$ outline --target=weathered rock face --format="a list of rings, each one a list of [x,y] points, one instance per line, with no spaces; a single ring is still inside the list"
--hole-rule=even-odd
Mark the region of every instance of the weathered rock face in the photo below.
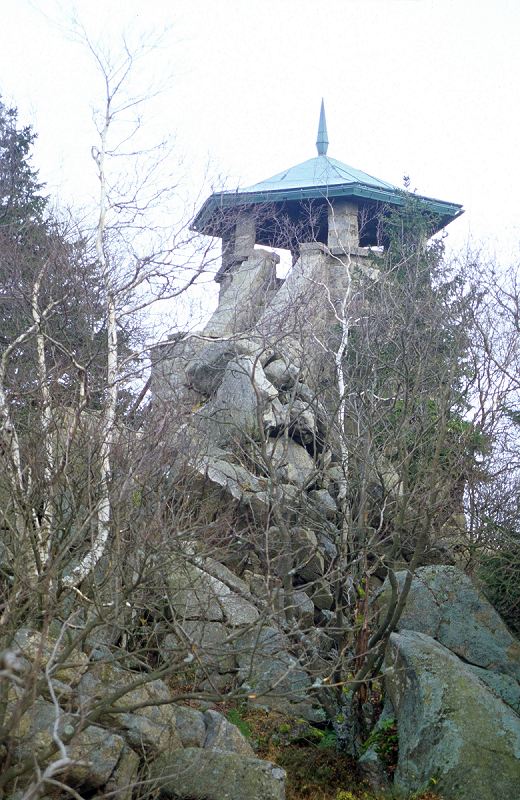
[[[204,743],[204,747],[213,751],[232,752],[249,757],[254,757],[254,752],[251,746],[245,739],[235,726],[230,723],[219,713],[210,709],[204,713],[204,720],[206,724],[206,737]]]
[[[201,711],[171,703],[171,689],[161,680],[146,680],[146,673],[124,668],[114,662],[110,649],[105,647],[91,652],[90,657],[78,650],[73,650],[65,663],[55,672],[61,677],[52,679],[54,694],[53,703],[39,696],[21,715],[17,704],[23,701],[23,683],[13,685],[8,693],[5,720],[16,744],[12,755],[15,763],[27,758],[29,765],[28,778],[17,779],[17,789],[29,784],[33,766],[39,762],[42,768],[61,755],[51,753],[57,732],[72,763],[59,773],[60,779],[82,793],[114,793],[126,800],[130,800],[142,767],[161,759],[163,763],[174,764],[178,752],[191,754],[180,759],[179,763],[207,765],[206,779],[210,781],[209,770],[214,766],[237,793],[228,796],[250,796],[284,798],[284,772],[256,758],[250,745],[235,726],[216,710]],[[29,629],[20,629],[14,639],[22,654],[16,662],[20,674],[34,670],[44,673],[60,651],[56,640]],[[175,797],[211,796],[195,787],[196,771],[185,781],[186,794],[181,794],[181,783]],[[104,706],[94,725],[83,726],[85,717],[100,703]],[[214,565],[224,579],[227,574],[223,565]],[[232,576],[237,589],[247,586]]]
[[[291,654],[288,640],[276,627],[267,626],[259,629],[248,631],[241,637],[237,654],[238,660],[240,681],[260,705],[264,705],[296,717],[300,716],[311,721],[323,721],[325,717],[324,712],[310,695],[311,680],[307,671],[301,667],[296,658]]]
[[[267,379],[259,360],[247,355],[241,355],[229,360],[224,371],[221,382],[214,398],[204,405],[197,414],[201,430],[207,434],[213,445],[221,447],[248,437],[258,440],[263,410],[269,402],[277,397],[278,392]]]
[[[123,780],[136,778],[139,757],[127,747],[123,738],[98,726],[89,726],[72,737],[67,753],[72,762],[61,778],[93,790],[111,783],[112,787],[121,789],[124,785]],[[20,742],[15,753],[15,758],[22,759],[32,755],[37,759],[53,744],[53,731],[56,724],[60,736],[64,737],[74,731],[75,720],[71,714],[61,713],[57,720],[57,708],[51,703],[37,698],[30,710],[23,715],[17,724],[16,733]],[[122,771],[118,770],[119,765],[123,767]]]
[[[249,594],[248,587],[222,565],[218,565],[222,580],[214,575],[211,567],[204,568],[176,561],[169,573],[170,594],[169,599],[179,620],[225,621],[231,627],[254,623],[260,617],[256,606],[242,595]],[[230,574],[230,578],[226,580],[226,573]],[[200,631],[200,627],[195,632],[196,636]],[[230,588],[234,583],[234,590]]]
[[[187,367],[201,349],[204,343],[196,337],[178,335],[154,347],[151,352],[152,370],[152,389],[154,397],[159,403],[173,404],[180,409],[185,403],[190,409],[201,398],[189,385],[186,375]]]
[[[230,631],[223,623],[204,620],[186,620],[183,624],[183,631],[192,643],[191,648],[196,651],[198,660],[203,668],[221,673],[232,673],[236,667],[236,659],[233,646],[233,639]],[[184,643],[175,634],[166,634],[160,646],[160,653],[166,663],[179,652]]]
[[[399,630],[409,629],[429,635],[454,653],[474,671],[476,675],[513,707],[520,712],[520,644],[512,635],[499,615],[466,575],[455,567],[434,565],[418,569],[413,581],[403,614],[398,624]],[[384,603],[389,587],[385,584],[379,602]],[[404,583],[405,573],[398,573],[397,577],[400,584]]]
[[[300,576],[304,581],[312,582],[323,575],[325,561],[315,533],[311,530],[303,527],[285,528],[281,529],[275,526],[268,528],[266,537],[271,567],[276,574],[282,576],[291,571]]]
[[[300,372],[297,367],[290,362],[290,360],[280,357],[269,362],[265,367],[265,374],[269,381],[279,390],[284,390],[292,388],[300,376]]]
[[[234,515],[229,530],[238,547],[225,563],[239,571],[240,579],[215,562],[209,567],[204,544],[194,544],[192,563],[170,570],[168,603],[174,628],[157,645],[164,664],[187,639],[203,681],[197,685],[216,693],[233,684],[259,704],[314,721],[325,718],[313,692],[333,675],[339,659],[354,658],[354,650],[340,644],[343,610],[353,629],[357,586],[347,584],[355,578],[342,575],[345,498],[359,490],[339,444],[337,367],[334,354],[341,336],[339,312],[349,280],[378,281],[378,272],[366,266],[358,249],[349,254],[349,269],[332,236],[332,251],[318,243],[302,244],[299,257],[282,286],[274,276],[275,259],[253,250],[255,229],[245,227],[239,248],[225,256],[219,307],[196,345],[185,345],[189,360],[174,380],[201,399],[179,431],[176,451],[186,454],[183,464],[171,472],[186,470],[192,495],[204,496],[209,487],[216,500],[207,516],[212,521],[223,507]],[[518,712],[520,708],[520,648],[491,606],[479,594],[468,578],[452,567],[422,567],[415,576],[404,613],[387,651],[386,695],[395,705],[400,741],[396,788],[414,792],[435,778],[445,800],[488,800],[496,783],[491,753],[496,756],[503,796],[512,796],[514,760],[518,755]],[[213,768],[224,782],[227,768],[214,752],[197,759],[185,750],[170,748],[157,773],[164,794],[213,798],[275,796],[279,789],[261,765],[251,785],[235,775],[226,786],[205,779]],[[392,464],[392,445],[375,445],[362,464],[368,511],[363,525],[378,554],[384,551],[382,518],[390,529],[404,491],[401,472]],[[234,740],[225,723],[207,712],[205,739],[191,719],[184,742],[215,744]],[[376,754],[366,753],[365,766],[373,782],[385,783]],[[372,598],[384,576],[383,567],[360,588]],[[250,758],[247,743],[234,742],[234,752]],[[383,610],[391,593],[385,588],[378,599]],[[358,220],[349,211],[343,221],[347,227]],[[168,776],[182,774],[184,783]]]
[[[414,630],[428,634],[468,662],[486,669],[494,669],[520,678],[520,645],[509,631],[497,612],[478,590],[468,576],[454,566],[433,565],[418,569],[414,577],[403,614],[399,621],[399,628]],[[397,575],[399,583],[404,581],[404,572]]]
[[[494,800],[498,797],[512,798],[518,790],[520,774],[520,721],[517,715],[488,689],[465,664],[446,648],[426,634],[403,630],[398,634],[392,634],[386,658],[386,688],[396,712],[399,735],[399,759],[395,776],[395,787],[406,792],[421,790],[432,778],[436,781],[435,790],[448,800]]]
[[[277,473],[282,481],[286,481],[302,488],[311,480],[315,467],[314,461],[305,448],[295,442],[291,439],[273,439],[268,442],[267,447],[267,453],[274,465]]]
[[[176,798],[203,798],[207,800],[284,800],[285,795],[284,783],[285,775],[284,771],[270,763],[239,754],[233,754],[189,748],[177,753],[162,757],[155,762],[152,768],[152,776],[161,796]]]
[[[134,705],[149,704],[134,711],[104,715],[102,721],[112,729],[117,731],[136,752],[149,754],[182,747],[176,728],[176,719],[174,710],[168,702],[170,693],[164,682],[160,680],[153,680],[139,687],[126,692],[119,704],[126,707]],[[116,665],[100,661],[93,664],[83,676],[78,686],[78,697],[80,708],[88,708],[94,697],[110,696],[110,693],[130,686],[137,679],[135,673],[123,670]]]
[[[61,644],[54,654],[54,648],[56,644],[56,640],[52,638],[43,639],[38,631],[28,628],[20,628],[15,634],[13,643],[20,652],[27,664],[39,663],[43,665],[48,663],[49,659],[53,659],[59,666],[54,671],[54,677],[65,686],[75,686],[81,678],[82,674],[86,672],[88,664],[88,657],[83,653],[76,650],[67,662],[63,663],[60,658],[60,653],[65,650],[65,643]]]
[[[393,634],[386,655],[386,691],[395,709],[399,735],[399,762],[395,777],[397,788],[414,792],[427,784],[430,778],[437,779],[436,790],[448,800],[467,800],[514,796],[520,777],[520,683],[520,647],[499,616],[466,575],[455,567],[436,565],[418,569],[413,579],[404,611],[398,623],[398,633]],[[377,602],[383,607],[390,592],[386,583]],[[397,573],[400,586],[404,583],[405,573]]]
[[[198,340],[199,345],[194,357],[185,366],[185,383],[204,395],[212,395],[218,388],[222,382],[227,364],[235,354],[233,343],[228,340],[220,341],[210,341]]]
[[[204,329],[204,335],[218,337],[229,336],[250,329],[257,320],[262,312],[270,293],[276,282],[276,264],[280,261],[279,256],[272,252],[260,249],[250,251],[249,257],[242,262],[239,267],[228,274],[222,283],[218,308]]]
[[[203,747],[206,736],[206,727],[203,714],[197,710],[187,706],[175,705],[173,708],[175,716],[175,726],[181,742],[182,747]]]
[[[252,518],[261,531],[253,546],[263,557],[263,567],[275,579],[284,580],[288,574],[295,574],[299,591],[265,592],[252,601],[248,587],[233,587],[228,577],[222,581],[213,570],[209,576],[202,565],[179,564],[169,572],[168,602],[182,628],[182,644],[188,635],[206,689],[217,691],[224,686],[245,684],[264,698],[269,695],[268,705],[312,720],[324,717],[315,702],[306,698],[312,680],[299,663],[298,640],[283,633],[296,621],[300,630],[311,629],[316,611],[330,609],[334,599],[324,576],[337,552],[333,541],[324,530],[324,521],[337,518],[336,501],[325,487],[333,481],[324,476],[323,465],[330,463],[331,453],[322,452],[327,415],[315,391],[300,380],[308,373],[297,351],[284,340],[282,353],[259,331],[251,331],[248,339],[241,335],[222,341],[201,341],[186,366],[184,380],[206,400],[195,410],[183,431],[184,439],[177,449],[188,454],[180,468],[190,465],[190,491],[200,491],[207,503],[207,486],[213,487],[215,513],[224,505]],[[236,645],[243,629],[255,635],[270,626],[284,641],[275,658],[259,656],[258,666],[251,663],[251,655]],[[169,632],[158,645],[164,663],[173,658],[180,642],[177,633]],[[283,507],[286,522],[284,536],[276,536],[272,520],[272,504]],[[311,662],[324,664],[328,656],[314,648]],[[257,572],[261,565],[254,560],[248,567]],[[304,514],[306,525],[294,525]],[[304,280],[300,288],[311,286]]]
[[[223,504],[250,507],[260,514],[268,509],[267,482],[265,478],[255,475],[244,466],[236,462],[232,454],[220,448],[211,448],[211,452],[193,460],[191,467],[191,484],[193,489],[199,484],[201,493],[209,487],[213,487],[217,492],[216,504]]]

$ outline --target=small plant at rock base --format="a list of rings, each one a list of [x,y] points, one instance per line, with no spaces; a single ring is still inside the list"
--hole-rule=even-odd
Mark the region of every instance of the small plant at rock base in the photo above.
[[[391,718],[382,722],[370,735],[363,746],[363,750],[374,749],[380,758],[389,776],[392,776],[396,769],[398,757],[398,737],[397,724],[395,719]]]
[[[242,735],[246,738],[251,738],[252,734],[251,728],[247,722],[243,717],[240,710],[237,708],[231,708],[226,714],[228,721],[237,727]]]
[[[332,749],[337,747],[337,736],[336,732],[331,730],[323,731],[323,735],[321,739],[318,744],[319,749]]]
[[[444,800],[441,796],[436,793],[435,788],[439,781],[438,777],[432,776],[427,783],[423,787],[416,792],[410,796],[409,800]]]

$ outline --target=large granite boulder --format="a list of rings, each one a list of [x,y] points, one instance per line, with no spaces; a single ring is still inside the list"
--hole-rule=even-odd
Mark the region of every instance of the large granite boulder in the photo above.
[[[37,763],[54,743],[55,732],[67,741],[67,753],[71,761],[70,765],[60,773],[60,780],[80,787],[85,791],[95,789],[110,784],[112,789],[123,790],[136,776],[139,763],[139,757],[129,749],[121,736],[98,726],[92,725],[75,733],[78,728],[78,718],[69,713],[59,712],[53,703],[37,698],[29,710],[25,712],[10,731],[17,741],[13,758],[20,760],[30,757]]]
[[[176,658],[179,650],[186,647],[186,639],[189,639],[189,650],[195,655],[197,663],[207,670],[211,670],[223,673],[231,672],[235,669],[236,665],[232,636],[232,632],[224,623],[204,620],[185,620],[182,625],[182,638],[174,634],[167,634],[159,645],[159,650],[165,662]]]
[[[221,714],[215,710],[209,709],[204,714],[204,718],[206,726],[206,737],[203,745],[205,749],[216,750],[224,752],[231,752],[254,758],[254,752],[251,746],[235,725],[231,723]]]
[[[433,565],[418,569],[413,579],[403,614],[398,623],[398,630],[406,629],[424,633],[432,637],[461,658],[465,662],[478,668],[507,675],[516,680],[520,680],[520,643],[516,640],[494,608],[478,590],[468,576],[453,566]],[[378,602],[383,607],[389,595],[389,587],[386,582]],[[398,584],[403,585],[406,573],[397,573]]]
[[[432,565],[418,569],[413,579],[404,611],[397,625],[397,630],[412,630],[429,635],[458,656],[466,666],[493,692],[520,715],[520,646],[496,611],[467,576],[454,566]],[[391,591],[387,580],[377,601],[380,607],[384,609]],[[398,583],[402,587],[406,573],[401,572],[397,574]]]
[[[130,800],[143,762],[151,766],[157,759],[161,776],[177,764],[183,775],[172,773],[172,784],[166,781],[161,794],[190,798],[221,798],[249,797],[283,798],[284,773],[272,765],[257,759],[251,746],[237,728],[218,712],[211,709],[204,712],[167,703],[166,688],[161,681],[152,681],[127,693],[119,702],[131,704],[147,703],[133,712],[105,713],[99,724],[80,729],[81,717],[39,697],[12,725],[15,746],[12,753],[16,761],[29,760],[30,769],[26,778],[18,782],[19,787],[26,787],[31,781],[33,766],[45,767],[53,757],[50,753],[57,733],[65,744],[71,763],[60,771],[60,779],[90,796],[113,793],[124,800]],[[138,677],[138,673],[129,674],[115,666],[96,662],[94,672],[83,674],[79,688],[82,707],[101,693],[113,691]],[[225,782],[211,782],[211,770]],[[8,705],[8,715],[12,712],[15,696]],[[176,752],[188,754],[177,759]],[[174,785],[173,777],[183,779]],[[243,763],[248,767],[236,768]]]
[[[312,682],[307,671],[300,664],[297,658],[291,653],[288,638],[278,629],[269,625],[244,632],[238,642],[237,656],[239,667],[239,679],[252,701],[294,717],[302,717],[310,721],[324,721],[325,715],[310,691]]]
[[[233,575],[234,590],[229,586],[233,585],[229,580],[225,582],[214,575],[211,567],[207,569],[188,563],[177,560],[171,564],[168,576],[169,592],[168,600],[175,613],[178,621],[190,620],[199,620],[225,622],[232,627],[254,623],[259,617],[259,612],[251,601],[238,592],[237,578]],[[224,571],[229,572],[224,566],[220,564],[220,576],[224,577]],[[243,584],[243,592],[248,592],[246,584]]]
[[[300,371],[297,366],[293,364],[290,360],[282,357],[278,357],[268,363],[265,367],[265,374],[269,381],[277,388],[281,390],[290,389],[298,379]]]
[[[318,520],[326,519],[333,520],[337,517],[338,509],[336,502],[327,489],[317,489],[309,492],[309,499],[311,502],[311,514],[313,511]]]
[[[299,575],[306,581],[311,582],[322,576],[324,572],[324,558],[321,552],[316,534],[312,530],[301,527],[294,527],[289,529],[272,526],[267,531],[265,547],[272,568],[275,574],[281,577],[292,571]]]
[[[404,792],[414,792],[428,786],[430,781],[435,781],[435,790],[446,800],[492,800],[517,797],[520,784],[520,718],[479,680],[471,669],[445,647],[426,634],[410,631],[392,634],[386,656],[386,690],[395,709],[399,736],[399,757],[394,782],[397,789]]]
[[[229,340],[217,340],[204,343],[200,346],[199,351],[185,366],[185,379],[187,384],[202,394],[211,395],[216,391],[222,382],[227,364],[233,357],[235,353],[233,342]]]
[[[206,725],[203,712],[197,710],[188,706],[175,705],[174,708],[176,720],[176,728],[180,738],[183,747],[187,748],[192,747],[203,747],[206,736]]]
[[[181,410],[191,413],[192,408],[201,400],[201,394],[187,385],[186,370],[187,365],[195,360],[198,353],[205,345],[204,340],[197,335],[191,336],[187,334],[175,334],[166,341],[159,343],[151,348],[150,354],[151,360],[151,390],[154,397],[154,404],[165,405],[174,404],[178,414]],[[229,357],[233,354],[231,350]]]
[[[263,428],[262,414],[258,412],[266,408],[269,403],[277,397],[278,391],[267,379],[260,362],[257,358],[247,355],[239,355],[228,361],[219,386],[214,397],[199,410],[194,417],[193,421],[197,428],[207,436],[214,447],[222,447],[249,437],[257,440]]]
[[[139,680],[139,674],[124,670],[109,661],[97,661],[91,665],[89,669],[82,677],[78,686],[78,700],[80,709],[89,709],[94,702],[107,698],[123,689],[129,689],[113,706],[128,709],[114,713],[108,710],[100,719],[106,726],[116,730],[133,749],[140,753],[153,754],[165,750],[173,750],[183,746],[177,731],[175,708],[170,703],[171,692],[162,680],[149,681],[133,689],[129,688]]]
[[[270,439],[267,443],[266,449],[268,458],[271,459],[273,465],[280,480],[294,484],[300,488],[305,487],[312,478],[316,470],[315,462],[305,448],[289,438],[281,438],[277,439]]]
[[[66,652],[68,642],[65,636],[58,642],[58,638],[30,628],[21,628],[15,633],[12,644],[13,648],[18,650],[23,663],[28,668],[35,668],[42,671],[48,670],[55,681],[60,682],[60,692],[69,689],[78,683],[82,675],[87,669],[89,660],[87,655],[74,648],[65,661],[62,655]]]
[[[268,762],[236,753],[223,752],[218,750],[188,748],[178,752],[161,756],[151,767],[152,777],[161,797],[183,798],[187,799],[200,798],[206,800],[285,800],[285,771]]]
[[[269,497],[267,493],[267,479],[254,475],[246,467],[237,463],[232,454],[218,447],[212,447],[209,452],[193,460],[189,469],[190,484],[193,492],[199,492],[204,498],[204,503],[214,510],[221,508],[222,504],[252,508],[259,515],[265,515],[269,508]]]

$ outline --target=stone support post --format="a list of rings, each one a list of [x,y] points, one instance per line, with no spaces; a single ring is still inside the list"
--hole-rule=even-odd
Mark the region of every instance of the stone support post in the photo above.
[[[254,249],[256,238],[256,223],[253,213],[247,215],[239,216],[237,220],[235,234],[235,240],[233,258],[237,261],[245,259],[249,257]]]
[[[331,252],[335,255],[341,255],[356,252],[359,247],[358,212],[358,208],[356,203],[350,201],[340,200],[336,200],[329,206],[328,215],[328,246]]]

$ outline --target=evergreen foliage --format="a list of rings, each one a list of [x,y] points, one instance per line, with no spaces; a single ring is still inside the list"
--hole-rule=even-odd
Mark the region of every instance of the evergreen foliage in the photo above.
[[[106,386],[106,350],[105,301],[102,277],[88,241],[78,233],[74,225],[51,214],[37,171],[31,166],[31,152],[36,136],[29,126],[19,127],[17,111],[0,103],[0,352],[34,324],[32,304],[35,281],[40,280],[39,303],[41,310],[49,310],[42,322],[49,372],[49,386],[56,404],[65,405],[74,399],[78,384],[78,364],[82,367],[87,380],[87,407],[99,409]],[[19,345],[10,360],[7,384],[13,400],[26,415],[29,430],[34,424],[30,410],[38,387],[35,368],[34,335]],[[120,337],[120,351],[125,357],[130,355],[130,335],[123,330]],[[122,409],[130,404],[131,394],[122,392]]]
[[[36,137],[30,126],[18,127],[17,109],[6,107],[0,99],[0,229],[14,225],[20,230],[29,223],[42,222],[43,216],[48,200],[40,193],[44,186],[39,182],[37,171],[33,169],[30,163],[30,151]]]

